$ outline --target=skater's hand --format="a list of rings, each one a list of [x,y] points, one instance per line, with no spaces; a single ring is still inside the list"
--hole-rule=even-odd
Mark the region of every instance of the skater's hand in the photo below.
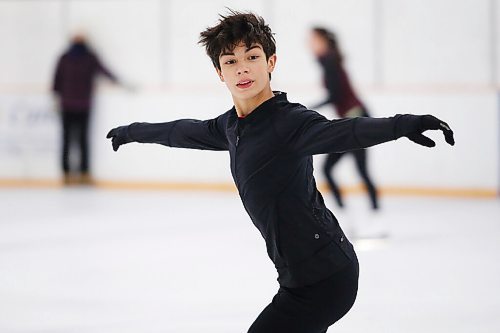
[[[111,138],[112,140],[112,146],[114,151],[117,151],[121,145],[129,143],[133,141],[130,137],[129,133],[128,132],[128,126],[121,126],[110,130],[106,137],[107,139]]]
[[[433,147],[437,144],[433,140],[426,136],[422,134],[424,132],[428,130],[440,130],[444,133],[445,141],[452,146],[455,144],[453,132],[447,123],[431,115],[425,115],[423,116],[418,116],[419,124],[414,131],[406,135],[410,140],[418,144],[428,147]]]

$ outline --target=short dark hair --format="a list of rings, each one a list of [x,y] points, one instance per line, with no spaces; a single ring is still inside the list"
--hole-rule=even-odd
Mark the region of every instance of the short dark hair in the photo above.
[[[339,43],[338,43],[336,34],[332,31],[327,29],[327,28],[317,26],[312,28],[312,31],[322,38],[326,41],[330,52],[331,52],[335,55],[336,59],[339,63],[343,63],[343,56],[340,50]]]
[[[217,25],[208,28],[200,34],[199,44],[203,45],[214,66],[220,70],[219,58],[222,53],[227,51],[232,52],[237,45],[243,41],[248,48],[255,43],[261,44],[267,60],[271,56],[276,53],[276,46],[274,37],[270,28],[265,22],[263,18],[250,12],[240,12],[229,9],[229,14],[225,15],[220,14],[219,21]]]

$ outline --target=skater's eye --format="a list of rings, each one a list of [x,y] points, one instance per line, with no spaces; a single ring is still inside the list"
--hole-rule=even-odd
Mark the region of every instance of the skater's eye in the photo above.
[[[228,65],[236,63],[236,60],[232,59],[225,61],[224,64]]]
[[[250,55],[249,58],[251,60],[256,60],[260,57],[257,55]]]

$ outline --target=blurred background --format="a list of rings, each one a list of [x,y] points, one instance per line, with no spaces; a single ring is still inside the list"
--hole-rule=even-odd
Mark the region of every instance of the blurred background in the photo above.
[[[371,148],[369,169],[382,194],[382,211],[372,216],[351,158],[342,159],[335,173],[345,192],[349,193],[347,209],[338,212],[325,187],[322,173],[315,175],[332,209],[347,230],[367,219],[385,220],[390,236],[381,240],[355,242],[360,255],[362,277],[358,303],[338,327],[337,332],[492,332],[500,330],[500,263],[500,208],[498,197],[500,178],[500,0],[253,0],[0,0],[0,332],[244,332],[277,290],[275,272],[266,255],[264,244],[244,213],[231,181],[228,153],[169,149],[161,146],[132,144],[114,153],[105,135],[111,128],[137,121],[160,122],[183,118],[210,119],[233,107],[231,97],[219,80],[203,48],[197,45],[199,32],[212,25],[227,8],[253,11],[263,16],[276,34],[278,63],[271,83],[274,90],[286,91],[290,101],[310,105],[326,97],[319,67],[307,44],[309,30],[317,24],[336,31],[352,83],[373,116],[382,117],[399,113],[432,114],[443,119],[455,130],[456,146],[445,145],[440,133],[431,133],[438,146],[430,150],[403,140]],[[68,47],[71,36],[82,31],[98,56],[124,85],[114,85],[103,77],[97,81],[90,123],[90,165],[93,187],[63,187],[60,165],[61,126],[52,84],[58,58]],[[247,261],[243,263],[231,260],[227,247]],[[321,109],[328,118],[336,117],[332,107]],[[320,171],[324,156],[316,156],[315,164]],[[247,290],[234,292],[244,283]]]
[[[372,172],[382,188],[443,190],[460,193],[474,190],[486,195],[495,195],[499,185],[498,93],[500,70],[497,64],[500,40],[497,2],[487,0],[389,1],[362,0],[350,1],[254,1],[251,6],[245,1],[44,1],[0,1],[1,26],[0,126],[0,182],[59,181],[59,127],[51,92],[52,80],[58,58],[68,45],[70,36],[77,31],[84,31],[93,47],[110,70],[137,88],[134,94],[104,82],[97,88],[91,130],[91,166],[97,184],[111,181],[131,183],[232,183],[227,167],[227,154],[173,150],[166,153],[162,147],[132,147],[114,155],[104,138],[110,128],[135,121],[166,121],[180,117],[208,119],[233,107],[230,96],[216,75],[209,59],[197,43],[199,32],[216,22],[217,16],[226,7],[254,10],[265,17],[275,32],[278,46],[278,67],[273,79],[273,89],[287,91],[290,100],[306,104],[315,102],[326,94],[322,86],[320,69],[307,46],[307,36],[312,25],[324,25],[336,31],[346,60],[345,65],[356,88],[374,116],[388,116],[398,113],[433,114],[446,120],[455,129],[458,143],[454,150],[441,145],[430,151],[406,142],[376,147],[373,152]],[[344,167],[340,176],[346,185],[356,185],[358,181],[352,167]],[[175,162],[175,166],[165,171],[165,166]]]

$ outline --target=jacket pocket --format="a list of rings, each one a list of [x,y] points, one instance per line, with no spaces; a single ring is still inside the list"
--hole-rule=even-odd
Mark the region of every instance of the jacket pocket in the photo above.
[[[312,213],[314,220],[319,228],[330,237],[334,237],[335,225],[338,225],[337,221],[332,214],[333,219],[329,217],[325,211],[325,209],[318,208],[313,205],[312,208]]]
[[[354,248],[345,235],[338,222],[336,218],[331,211],[326,208],[320,209],[313,206],[313,215],[316,221],[324,230],[338,247],[341,249],[343,254],[348,258],[352,260],[355,256]]]

